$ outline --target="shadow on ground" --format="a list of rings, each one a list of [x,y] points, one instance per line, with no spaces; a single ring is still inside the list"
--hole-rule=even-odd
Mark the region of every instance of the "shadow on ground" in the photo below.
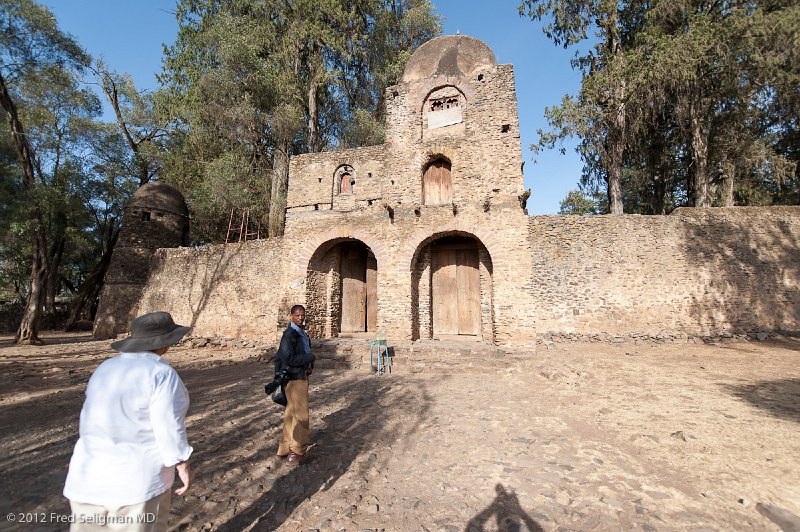
[[[271,467],[244,478],[238,477],[221,486],[222,490],[245,493],[255,485],[263,490],[254,499],[238,506],[234,516],[219,524],[220,531],[236,531],[252,527],[259,530],[273,530],[282,525],[301,503],[317,492],[327,490],[345,473],[351,474],[356,481],[382,468],[378,454],[369,452],[373,448],[395,444],[406,438],[413,438],[426,418],[432,399],[423,387],[406,387],[400,379],[382,380],[362,376],[337,377],[333,371],[319,377],[314,375],[310,386],[312,439],[314,446],[308,453],[306,464],[293,468],[274,456],[282,426],[280,416],[272,415],[275,420],[265,432],[259,429],[261,442],[259,458],[269,454]],[[315,413],[323,409],[330,412],[320,419]],[[274,411],[278,406],[272,405],[265,407],[262,400],[261,408]],[[344,514],[352,509],[343,507],[339,510]],[[332,513],[338,509],[326,509]]]
[[[412,438],[426,418],[432,399],[423,385],[407,386],[402,378],[387,380],[335,370],[319,370],[312,377],[310,392],[312,450],[307,463],[294,470],[273,455],[282,429],[282,409],[270,401],[262,386],[272,375],[272,364],[251,359],[234,361],[214,358],[172,364],[186,383],[192,402],[187,420],[188,439],[195,450],[191,459],[196,483],[186,496],[173,499],[171,523],[176,529],[197,529],[208,523],[222,530],[239,530],[253,525],[260,529],[277,529],[301,503],[316,492],[327,490],[342,474],[367,476],[381,469],[382,453],[367,452],[374,447]],[[78,420],[87,380],[100,361],[113,354],[106,345],[99,345],[83,356],[68,348],[62,352],[33,351],[27,362],[12,361],[4,366],[0,396],[0,446],[4,451],[0,461],[0,509],[24,512],[44,511],[68,514],[67,502],[61,494],[71,452],[78,435]]]
[[[498,483],[495,488],[496,496],[490,505],[470,520],[466,525],[465,532],[482,532],[488,529],[503,532],[516,532],[525,530],[531,532],[544,532],[543,528],[523,510],[516,494],[513,489],[507,490],[502,484]],[[489,522],[494,519],[495,524],[489,526]]]
[[[783,379],[772,381],[766,381],[754,384],[747,384],[727,386],[727,390],[735,396],[748,402],[752,405],[776,417],[800,423],[800,379]]]

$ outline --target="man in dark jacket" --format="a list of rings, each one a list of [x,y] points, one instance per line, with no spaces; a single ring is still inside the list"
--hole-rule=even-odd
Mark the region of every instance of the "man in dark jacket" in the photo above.
[[[282,458],[287,458],[288,464],[297,465],[301,462],[309,443],[308,377],[313,369],[314,356],[311,351],[310,340],[304,329],[305,309],[302,305],[294,305],[291,310],[290,323],[283,334],[275,360],[276,375],[287,369],[288,381],[284,387],[288,405],[285,410],[283,436],[278,449],[277,455]]]

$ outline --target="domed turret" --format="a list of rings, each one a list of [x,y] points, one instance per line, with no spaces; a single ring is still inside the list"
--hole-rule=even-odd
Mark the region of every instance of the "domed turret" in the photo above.
[[[120,241],[133,246],[155,249],[161,247],[174,247],[188,245],[189,229],[188,207],[181,193],[173,187],[165,183],[159,182],[151,182],[140,187],[133,195],[126,209]]]
[[[407,63],[402,80],[404,82],[411,82],[441,75],[452,77],[468,77],[482,70],[492,69],[497,65],[495,55],[489,46],[482,41],[473,37],[462,35],[450,35],[435,38],[423,44],[416,50]]]
[[[189,241],[189,223],[188,208],[182,194],[172,186],[159,182],[152,182],[141,186],[133,195],[125,211],[122,228],[106,275],[94,326],[94,337],[99,338],[108,338],[127,331],[130,320],[135,316],[141,293],[149,272],[151,257],[156,249],[186,246]]]

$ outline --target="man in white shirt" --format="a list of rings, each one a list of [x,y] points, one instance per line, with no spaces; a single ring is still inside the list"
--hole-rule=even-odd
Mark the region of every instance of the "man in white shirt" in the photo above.
[[[70,531],[104,530],[149,531],[165,531],[171,500],[171,492],[176,470],[184,485],[174,492],[182,496],[192,483],[192,474],[187,461],[193,449],[188,444],[185,427],[185,417],[189,403],[187,390],[176,372],[162,357],[172,345],[178,342],[190,329],[176,324],[168,312],[153,312],[132,320],[130,337],[110,344],[119,354],[101,364],[90,377],[80,418],[80,436],[73,453],[64,491],[72,510]]]

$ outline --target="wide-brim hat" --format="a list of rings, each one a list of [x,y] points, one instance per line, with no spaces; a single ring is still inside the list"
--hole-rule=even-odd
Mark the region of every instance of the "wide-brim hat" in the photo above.
[[[127,338],[111,343],[111,347],[118,351],[136,352],[141,351],[151,351],[175,344],[192,329],[192,328],[175,324],[171,315],[167,312],[152,312],[136,318],[132,321],[130,334]]]

